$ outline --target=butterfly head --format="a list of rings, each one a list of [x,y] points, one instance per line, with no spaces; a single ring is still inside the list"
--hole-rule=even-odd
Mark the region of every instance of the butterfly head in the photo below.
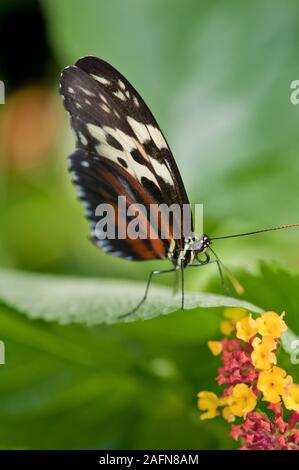
[[[208,236],[204,234],[200,239],[195,238],[193,244],[192,248],[195,253],[198,254],[207,252],[209,248],[212,243],[212,241],[209,236]]]

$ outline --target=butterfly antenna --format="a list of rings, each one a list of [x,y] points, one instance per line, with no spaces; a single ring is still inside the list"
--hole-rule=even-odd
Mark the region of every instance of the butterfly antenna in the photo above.
[[[235,277],[231,272],[223,263],[215,252],[210,245],[209,250],[212,252],[220,266],[221,266],[227,277],[231,283],[233,287],[238,295],[243,295],[245,291],[244,287],[241,284]]]
[[[266,232],[281,230],[293,227],[299,227],[299,224],[288,224],[290,225],[286,225],[269,228],[264,229],[255,231],[237,234],[221,236],[217,237],[210,237],[210,240],[218,240],[223,239],[234,238],[239,237],[252,235],[261,233]]]

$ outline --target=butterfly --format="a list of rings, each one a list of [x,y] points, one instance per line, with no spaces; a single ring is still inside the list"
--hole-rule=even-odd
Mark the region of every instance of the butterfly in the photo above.
[[[66,110],[69,114],[76,141],[76,150],[69,156],[69,169],[72,179],[78,190],[78,196],[85,208],[85,215],[90,222],[91,232],[91,239],[96,245],[109,254],[130,260],[137,261],[160,259],[168,259],[172,265],[169,269],[152,271],[149,276],[144,296],[132,311],[122,317],[135,312],[145,302],[153,276],[171,272],[181,272],[181,308],[184,309],[184,270],[188,267],[199,267],[213,262],[217,264],[223,286],[225,286],[223,272],[224,267],[211,246],[212,240],[247,235],[241,234],[212,238],[204,234],[198,237],[194,234],[191,208],[181,176],[169,146],[152,113],[140,95],[124,76],[112,66],[103,60],[92,56],[80,58],[74,65],[66,67],[60,77],[60,90]],[[96,231],[98,219],[97,208],[100,204],[108,204],[116,210],[120,196],[125,198],[127,208],[132,205],[141,204],[146,208],[156,205],[187,207],[190,222],[187,230],[183,230],[182,216],[175,216],[170,220],[165,213],[161,212],[157,227],[154,227],[155,237],[98,237]],[[143,234],[148,234],[153,228],[149,217],[145,214],[140,222]],[[114,222],[117,227],[127,230],[130,218],[122,216]],[[168,237],[162,237],[161,233],[168,224]],[[280,229],[284,227],[276,227],[249,233]],[[214,260],[210,256],[209,251],[213,252]],[[180,233],[175,238],[173,233]]]

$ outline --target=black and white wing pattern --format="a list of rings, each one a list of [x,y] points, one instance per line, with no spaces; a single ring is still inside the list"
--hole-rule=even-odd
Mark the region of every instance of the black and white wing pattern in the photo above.
[[[134,88],[119,72],[106,62],[95,57],[88,56],[81,59],[73,66],[66,67],[60,77],[60,92],[63,97],[64,105],[70,116],[71,123],[76,139],[76,150],[70,157],[70,170],[80,198],[85,206],[87,218],[90,220],[93,232],[96,223],[95,210],[100,203],[107,203],[116,206],[118,196],[125,195],[129,204],[140,203],[148,207],[152,204],[170,204],[188,205],[189,201],[179,172],[166,140],[148,107]],[[173,246],[173,240],[149,239],[130,240],[126,239],[97,240],[93,233],[92,237],[98,245],[111,254],[136,260],[166,258],[170,245]],[[182,235],[180,240],[176,240],[177,247],[183,248],[184,240]],[[144,219],[144,230],[147,234],[150,222]]]

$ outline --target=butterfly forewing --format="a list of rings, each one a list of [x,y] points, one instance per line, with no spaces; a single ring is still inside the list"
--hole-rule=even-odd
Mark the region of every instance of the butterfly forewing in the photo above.
[[[86,208],[86,215],[92,225],[92,237],[99,245],[112,254],[136,260],[162,258],[167,255],[174,227],[170,227],[170,236],[168,240],[160,240],[160,231],[154,239],[146,238],[136,240],[122,239],[97,240],[94,231],[96,222],[95,209],[100,203],[108,203],[117,209],[118,196],[126,196],[127,204],[138,203],[148,208],[153,204],[189,204],[185,189],[175,162],[167,143],[152,114],[138,93],[122,75],[107,63],[94,57],[86,57],[79,60],[75,66],[66,67],[61,76],[60,87],[65,107],[70,115],[72,127],[75,133],[77,150],[70,156],[70,168],[74,183],[78,186],[79,196]],[[150,220],[145,218],[142,222],[144,233],[148,234],[150,229]],[[177,246],[183,248],[184,242],[182,233],[180,238],[177,242]],[[162,213],[160,224],[168,222]],[[172,224],[183,223],[174,217]],[[124,225],[128,222],[123,220],[115,223]]]
[[[147,235],[143,239],[117,238],[118,233],[125,233],[127,221],[122,212],[115,219],[115,238],[101,240],[97,232],[96,225],[100,218],[95,215],[96,209],[99,204],[109,204],[117,214],[118,208],[118,198],[123,196],[126,204],[126,210],[130,205],[138,203],[141,199],[146,205],[153,204],[153,200],[140,184],[136,184],[136,180],[127,172],[112,161],[104,157],[100,158],[90,154],[82,149],[79,149],[70,156],[70,170],[75,182],[78,186],[79,197],[82,201],[85,207],[85,215],[89,219],[92,230],[92,240],[105,251],[117,256],[137,260],[163,258],[167,247],[167,240],[161,240],[156,232],[154,239],[149,239]],[[145,217],[142,223],[145,236],[150,230],[149,222]]]
[[[142,151],[142,155],[149,165],[151,169],[156,175],[163,190],[163,201],[170,203],[188,204],[188,198],[179,171],[165,138],[154,117],[142,98],[126,78],[108,63],[100,59],[93,57],[85,57],[77,61],[76,65],[94,78],[110,95],[116,104],[122,108],[121,121],[127,121],[132,130],[145,152]]]

